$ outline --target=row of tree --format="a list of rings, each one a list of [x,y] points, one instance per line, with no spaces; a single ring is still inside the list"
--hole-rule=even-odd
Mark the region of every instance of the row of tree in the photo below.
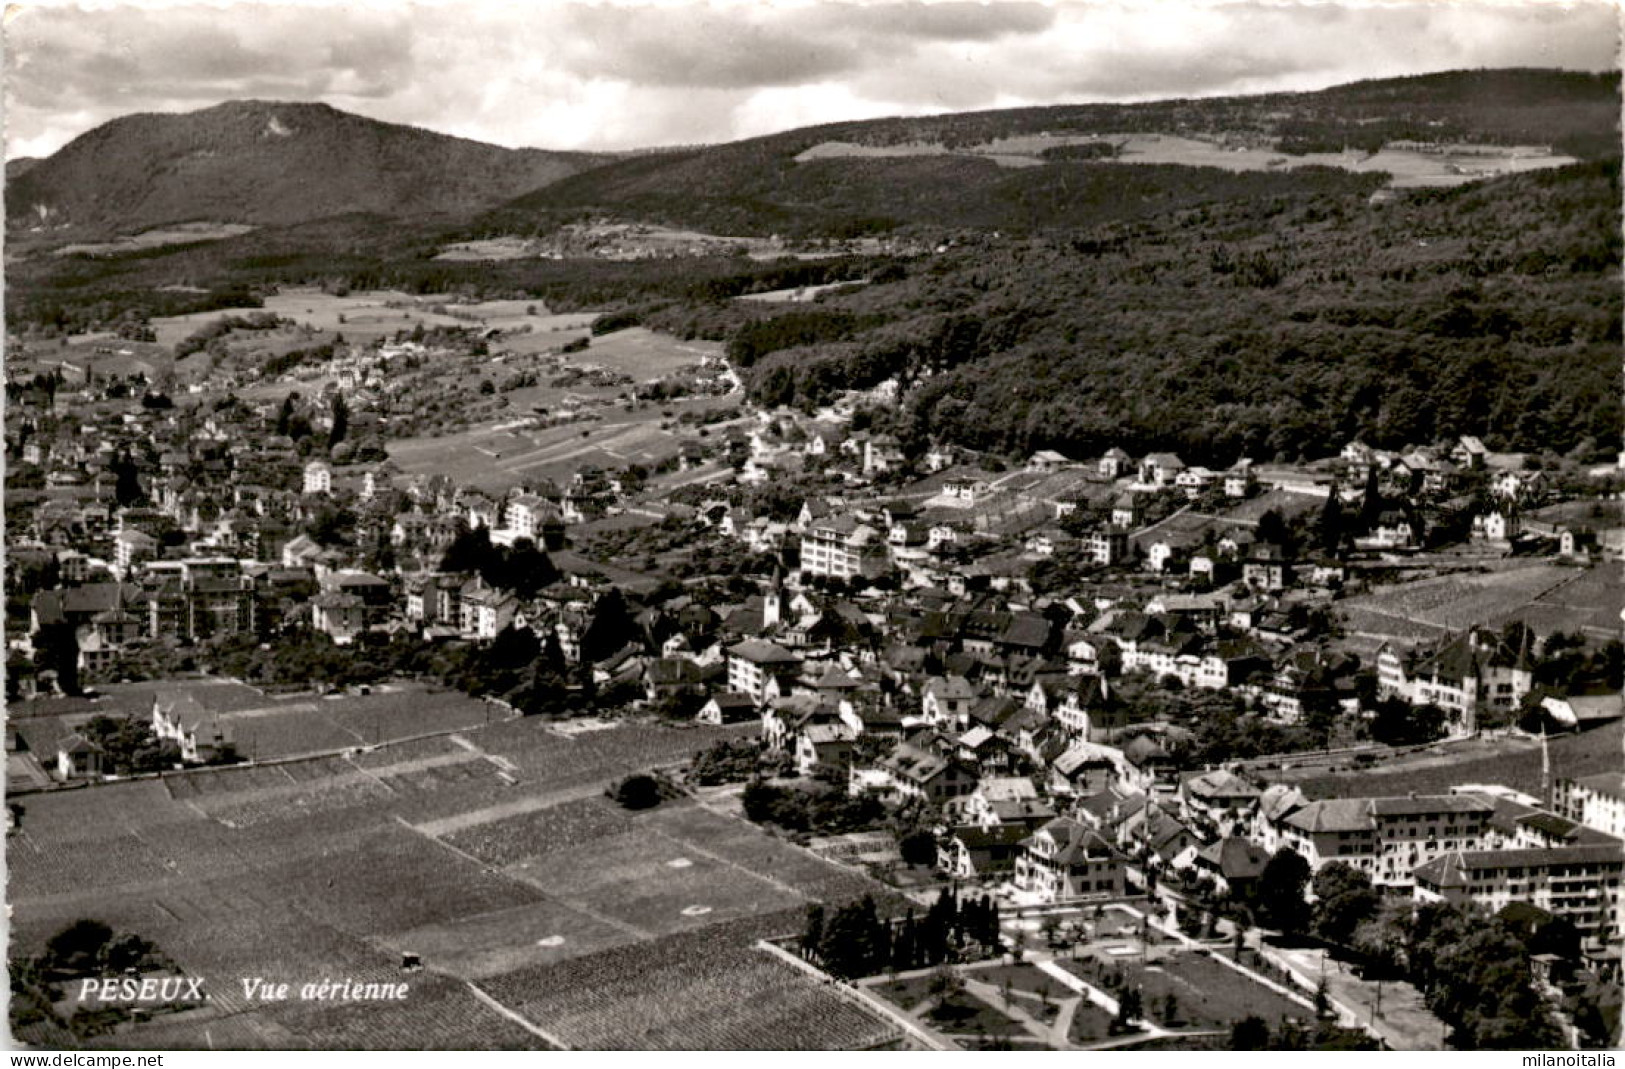
[[[800,946],[802,954],[839,978],[852,979],[886,971],[899,972],[930,967],[996,951],[1000,945],[998,907],[987,895],[963,899],[946,887],[920,918],[911,907],[902,918],[882,918],[871,895],[828,912],[822,903],[809,905]]]

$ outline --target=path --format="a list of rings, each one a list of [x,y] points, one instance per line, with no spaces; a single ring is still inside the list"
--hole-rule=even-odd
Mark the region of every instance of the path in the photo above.
[[[1324,974],[1328,994],[1336,1006],[1355,1018],[1359,1025],[1375,1033],[1394,1050],[1445,1050],[1446,1025],[1427,1009],[1420,993],[1410,984],[1398,981],[1377,983],[1360,979],[1346,964],[1331,958],[1319,948],[1285,948],[1265,945],[1260,948],[1266,958],[1297,977],[1299,982],[1311,987]]]

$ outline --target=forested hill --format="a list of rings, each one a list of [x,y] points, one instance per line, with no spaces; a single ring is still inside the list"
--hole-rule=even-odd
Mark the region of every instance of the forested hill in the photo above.
[[[592,212],[719,232],[844,237],[917,223],[1022,228],[1080,226],[1162,209],[1194,196],[1185,168],[1138,168],[1130,177],[1054,152],[1043,167],[1004,169],[991,159],[950,156],[815,159],[797,163],[797,155],[828,141],[868,147],[929,144],[953,151],[1015,137],[1156,133],[1217,137],[1269,147],[1286,155],[1349,149],[1370,152],[1400,140],[1544,145],[1584,159],[1604,158],[1619,153],[1620,75],[1538,70],[1453,72],[1355,83],[1318,92],[1112,105],[1071,105],[829,124],[707,148],[637,157],[599,167],[524,196],[482,219],[476,229],[488,233],[545,230],[565,219]],[[1352,176],[1284,168],[1277,173],[1229,175],[1210,170],[1204,177],[1214,198],[1326,185]]]
[[[366,118],[323,105],[238,101],[184,114],[139,114],[116,119],[81,135],[56,153],[19,170],[8,166],[7,227],[71,228],[73,240],[189,221],[282,225],[353,212],[373,212],[397,217],[481,210],[605,160],[601,156],[505,148]]]
[[[1613,160],[1439,191],[1415,191],[1383,203],[1358,193],[1232,201],[1104,227],[1092,232],[1016,239],[967,234],[950,250],[893,271],[879,284],[768,320],[729,328],[753,396],[764,404],[810,404],[897,376],[909,390],[896,429],[916,443],[937,439],[1017,454],[1048,447],[1087,457],[1116,444],[1134,453],[1167,448],[1192,463],[1328,455],[1354,437],[1391,448],[1465,433],[1481,435],[1492,449],[1572,451],[1586,458],[1613,455],[1622,421],[1618,385],[1621,316],[1619,163]],[[655,315],[682,328],[690,312],[670,307]]]

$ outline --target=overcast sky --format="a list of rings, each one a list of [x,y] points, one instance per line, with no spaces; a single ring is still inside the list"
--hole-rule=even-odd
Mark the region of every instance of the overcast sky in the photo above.
[[[7,156],[44,155],[103,121],[134,111],[187,111],[235,98],[318,101],[377,118],[512,146],[607,149],[729,140],[824,121],[995,107],[1317,88],[1363,78],[1472,67],[1537,66],[1600,70],[1617,66],[1619,9],[1611,2],[1449,0],[1415,3],[1027,3],[659,2],[624,4],[434,2],[96,5],[92,11],[49,0],[9,13],[5,35]]]

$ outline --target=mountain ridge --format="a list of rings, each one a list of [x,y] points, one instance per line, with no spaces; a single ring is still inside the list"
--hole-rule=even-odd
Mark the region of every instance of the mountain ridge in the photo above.
[[[508,148],[360,116],[325,104],[239,100],[185,113],[139,113],[118,117],[79,136],[52,155],[21,168],[8,167],[8,230],[42,228],[80,240],[87,236],[131,233],[168,224],[203,221],[285,226],[358,211],[404,216],[465,213],[488,207],[610,159],[596,154]]]

